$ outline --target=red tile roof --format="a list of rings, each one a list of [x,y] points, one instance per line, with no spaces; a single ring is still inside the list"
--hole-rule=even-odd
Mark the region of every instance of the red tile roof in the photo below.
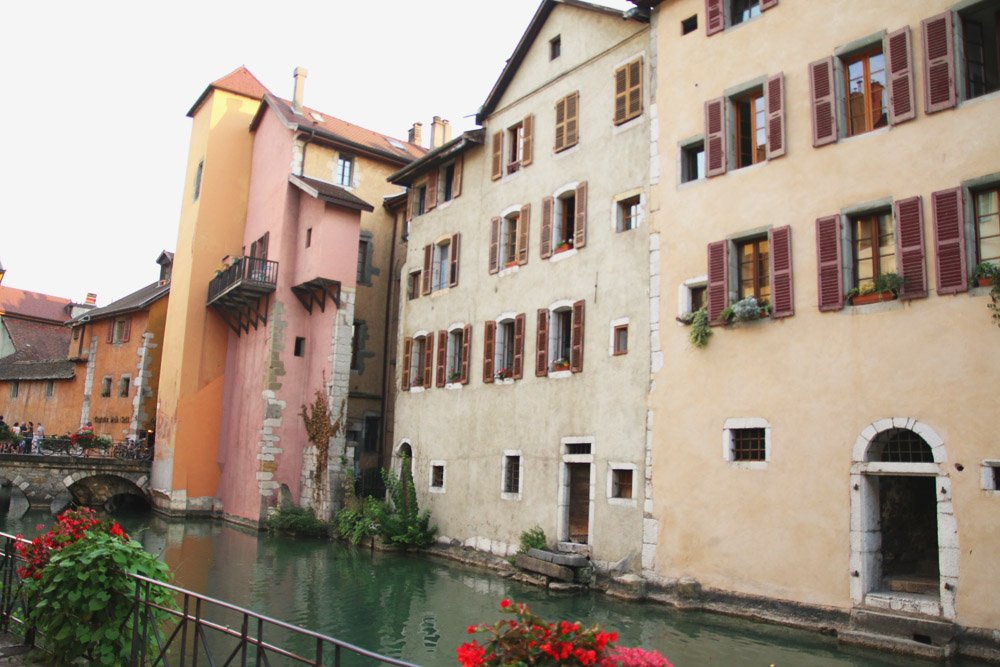
[[[214,88],[256,99],[261,99],[270,91],[251,73],[243,65],[232,72],[210,84],[196,101],[186,115],[192,116]]]
[[[53,322],[64,323],[70,319],[70,315],[66,307],[71,304],[71,300],[40,293],[0,286],[0,315],[9,315],[41,320],[48,320]]]
[[[66,326],[24,320],[6,316],[3,320],[3,325],[7,330],[17,352],[21,354],[21,359],[33,361],[56,359],[65,359],[68,354],[70,344],[71,330]]]

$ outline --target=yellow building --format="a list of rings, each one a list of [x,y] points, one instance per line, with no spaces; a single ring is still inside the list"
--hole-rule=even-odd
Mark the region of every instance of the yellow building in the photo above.
[[[1000,374],[1000,332],[990,318],[988,288],[975,286],[974,265],[999,258],[1000,126],[996,0],[977,2],[875,0],[831,12],[830,3],[765,0],[667,0],[636,3],[650,8],[658,71],[652,154],[660,154],[659,182],[652,188],[652,229],[662,249],[658,265],[663,321],[674,314],[686,322],[703,305],[712,334],[701,349],[691,342],[693,324],[661,327],[662,369],[654,375],[651,511],[644,536],[643,569],[654,590],[721,603],[736,611],[799,612],[811,622],[839,627],[843,641],[865,641],[869,632],[889,633],[896,648],[940,656],[954,649],[997,657],[1000,530],[1000,447],[996,387]]]

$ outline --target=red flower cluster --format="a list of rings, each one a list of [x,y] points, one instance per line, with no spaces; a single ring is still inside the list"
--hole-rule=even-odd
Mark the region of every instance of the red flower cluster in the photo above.
[[[94,510],[87,508],[76,510],[66,510],[56,518],[56,523],[43,535],[34,539],[29,543],[22,542],[23,536],[18,535],[17,549],[19,554],[26,562],[24,566],[18,569],[19,577],[26,578],[40,579],[42,570],[49,561],[53,554],[82,538],[85,533],[94,529],[104,529],[110,534],[120,538],[124,541],[129,539],[118,523],[109,524],[98,519]]]
[[[602,632],[597,625],[585,629],[578,623],[563,621],[556,625],[531,614],[526,604],[512,605],[508,598],[500,602],[501,610],[518,615],[518,621],[500,621],[492,626],[485,624],[467,626],[467,633],[486,632],[491,637],[481,645],[474,640],[457,647],[458,662],[464,667],[494,667],[517,663],[536,665],[577,665],[600,667],[672,667],[657,652],[614,647],[618,638],[616,633]]]

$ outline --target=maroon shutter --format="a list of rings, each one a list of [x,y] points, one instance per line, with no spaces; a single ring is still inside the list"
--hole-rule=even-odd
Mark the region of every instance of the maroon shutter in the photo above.
[[[543,198],[542,204],[542,216],[541,227],[540,250],[540,255],[542,259],[546,259],[550,257],[552,253],[551,239],[552,233],[552,222],[554,202],[554,198],[550,196]]]
[[[122,338],[122,342],[128,342],[130,338],[131,318],[129,317],[124,319],[123,323]]]
[[[936,263],[936,283],[938,295],[965,292],[968,288],[968,275],[966,253],[962,187],[935,192],[931,196],[932,200]]]
[[[531,164],[533,157],[533,114],[529,114],[524,117],[522,126],[523,130],[523,143],[521,161],[521,166],[527,166]]]
[[[414,191],[413,187],[410,187],[407,193],[406,208],[405,216],[407,221],[411,221],[413,216],[412,215],[413,209]]]
[[[587,228],[587,182],[585,181],[576,186],[575,199],[575,204],[574,247],[579,248],[586,246]]]
[[[706,34],[711,35],[723,30],[725,26],[724,9],[724,0],[706,0]]]
[[[462,155],[459,155],[456,159],[454,165],[452,189],[452,197],[456,198],[461,194],[462,178],[462,173],[464,165],[464,160]]]
[[[767,116],[766,135],[766,147],[767,159],[773,159],[785,155],[786,151],[785,140],[784,80],[782,72],[768,79],[765,88],[765,107]]]
[[[911,198],[895,202],[894,211],[896,230],[896,252],[898,260],[899,273],[905,280],[899,295],[901,299],[921,298],[927,296],[925,269],[925,250],[921,196]]]
[[[423,382],[424,387],[429,388],[432,386],[433,374],[434,338],[433,332],[426,334],[424,341],[424,347]]]
[[[497,132],[493,135],[492,146],[492,180],[497,180],[501,178],[502,174],[502,154],[503,132]]]
[[[494,382],[494,361],[496,325],[495,321],[490,320],[485,322],[484,337],[483,383],[490,383]]]
[[[429,175],[426,188],[426,204],[425,209],[428,211],[437,206],[438,172],[435,168]]]
[[[720,97],[705,103],[705,121],[706,131],[705,148],[706,176],[711,177],[726,173],[725,111],[725,98]]]
[[[424,257],[423,272],[421,278],[422,282],[421,289],[421,295],[428,295],[431,291],[433,252],[434,245],[425,245],[424,250]]]
[[[489,249],[489,274],[496,274],[499,270],[499,251],[501,219],[498,217],[491,218],[490,246]]]
[[[776,318],[788,317],[794,315],[794,301],[792,267],[792,251],[790,225],[769,230],[769,250],[771,293],[771,317]]]
[[[816,147],[837,141],[838,135],[836,113],[836,99],[834,81],[834,66],[832,56],[810,63],[809,68],[810,94],[813,137],[813,146]]]
[[[707,286],[708,306],[708,316],[710,325],[726,324],[724,320],[720,320],[720,312],[728,306],[729,293],[728,286],[728,241],[719,241],[708,244],[708,282]]]
[[[521,379],[523,376],[523,355],[524,345],[525,323],[526,318],[525,314],[520,314],[516,316],[514,324],[514,339],[513,343],[514,347],[513,358],[513,379]]]
[[[543,376],[547,375],[548,367],[548,352],[547,348],[548,338],[548,325],[549,313],[547,309],[542,308],[537,310],[536,349],[536,376]]]
[[[888,71],[889,101],[889,119],[891,124],[897,124],[914,119],[916,115],[912,56],[911,35],[909,25],[887,35],[885,39],[886,62]]]
[[[460,370],[460,384],[468,384],[469,378],[469,373],[471,350],[471,325],[465,325],[463,331]]]
[[[760,5],[761,10],[764,11],[772,8],[777,6],[779,0],[761,0]]]
[[[955,61],[952,22],[952,12],[949,10],[945,12],[922,21],[922,40],[924,61],[925,112],[929,114],[956,106]]]
[[[573,304],[572,311],[570,370],[575,373],[583,371],[584,323],[584,301],[580,300]]]
[[[519,221],[518,219],[516,244],[517,254],[517,264],[522,265],[526,264],[528,260],[529,234],[530,224],[530,204],[526,204],[521,207]]]
[[[113,342],[114,321],[113,319],[109,321],[108,326],[106,340],[109,344]]]
[[[820,311],[842,310],[844,303],[843,274],[843,266],[840,231],[841,227],[840,216],[836,215],[817,219],[816,224],[817,259],[818,281],[818,306]]]
[[[436,384],[437,387],[443,387],[446,383],[447,379],[446,375],[447,365],[447,354],[448,332],[444,330],[439,330],[437,336],[437,353]]]
[[[460,234],[456,233],[452,235],[450,244],[449,273],[449,278],[448,283],[449,287],[454,287],[458,286],[459,272]]]
[[[412,339],[411,337],[404,338],[403,351],[403,361],[401,385],[401,391],[408,391],[410,387],[410,371],[411,365]]]

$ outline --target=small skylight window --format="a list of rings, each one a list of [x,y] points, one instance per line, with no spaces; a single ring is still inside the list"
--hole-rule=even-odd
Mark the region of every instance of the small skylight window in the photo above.
[[[395,140],[390,138],[386,138],[386,141],[391,145],[396,148],[401,150],[405,150],[405,146],[403,145],[399,142]]]
[[[318,122],[324,122],[325,120],[321,115],[315,112],[310,112],[310,115]]]

